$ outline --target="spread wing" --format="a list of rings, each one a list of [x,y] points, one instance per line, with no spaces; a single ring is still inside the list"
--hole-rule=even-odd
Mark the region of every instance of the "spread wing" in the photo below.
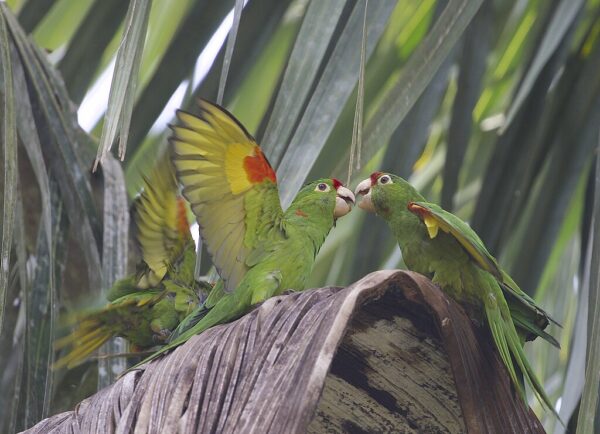
[[[163,278],[174,260],[178,258],[191,238],[184,199],[179,194],[174,172],[174,168],[168,157],[164,156],[160,159],[151,172],[150,177],[145,179],[144,189],[135,201],[135,212],[136,236],[141,247],[143,260],[148,267],[139,280],[137,286],[141,288],[145,288],[157,285]]]
[[[453,236],[469,254],[476,264],[496,277],[499,281],[503,281],[502,272],[496,260],[487,250],[483,242],[475,232],[471,229],[469,225],[457,217],[434,204],[423,202],[409,202],[408,209],[419,217],[425,224],[431,238],[435,237],[439,229]]]
[[[253,138],[237,120],[225,109],[200,99],[200,115],[196,116],[182,111],[177,112],[178,124],[171,127],[173,131],[171,142],[177,177],[183,186],[183,195],[187,198],[198,221],[201,236],[224,283],[226,293],[235,289],[253,261],[261,251],[268,248],[269,243],[281,236],[280,222],[283,213],[280,204],[275,173]]]

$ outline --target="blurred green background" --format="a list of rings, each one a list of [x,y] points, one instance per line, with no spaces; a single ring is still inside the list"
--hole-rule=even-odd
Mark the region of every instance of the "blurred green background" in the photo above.
[[[234,19],[234,0],[10,0],[1,4],[0,41],[3,151],[0,182],[3,198],[0,282],[0,432],[14,432],[71,406],[98,388],[110,383],[124,365],[122,359],[91,361],[70,372],[49,370],[53,357],[51,342],[63,318],[83,303],[102,302],[102,292],[136,259],[128,238],[128,203],[166,143],[167,125],[178,107],[192,108],[195,96],[216,101],[224,59],[229,66],[222,102],[256,137],[276,170],[285,205],[306,180],[331,175],[350,182],[351,187],[377,168],[407,177],[427,198],[458,214],[472,225],[515,280],[564,326],[549,330],[562,344],[560,352],[542,342],[527,345],[529,356],[564,421],[579,432],[600,432],[598,401],[600,378],[600,172],[596,169],[600,135],[600,0],[370,0],[366,15],[363,143],[348,175],[363,33],[364,0],[248,0],[243,8],[232,53],[226,54],[227,35]],[[377,269],[403,268],[401,255],[383,222],[358,211],[339,221],[320,253],[309,286],[346,285]],[[90,173],[103,129],[103,145],[118,140],[128,145],[121,165],[108,156],[99,174]],[[532,400],[531,404],[550,433],[566,430]],[[107,351],[125,350],[122,342],[115,342]]]

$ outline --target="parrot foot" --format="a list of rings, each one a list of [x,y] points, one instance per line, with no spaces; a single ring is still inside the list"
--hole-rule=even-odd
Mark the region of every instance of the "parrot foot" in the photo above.
[[[160,329],[162,330],[155,331],[152,337],[153,342],[158,345],[161,345],[168,341],[168,340],[171,335],[172,331],[168,329]]]

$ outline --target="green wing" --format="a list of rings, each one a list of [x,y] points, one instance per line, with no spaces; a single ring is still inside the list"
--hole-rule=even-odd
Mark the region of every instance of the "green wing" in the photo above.
[[[509,275],[500,268],[496,260],[489,252],[482,241],[469,225],[454,215],[444,210],[436,204],[424,202],[409,202],[408,209],[419,217],[425,224],[431,238],[435,237],[440,229],[454,237],[468,253],[472,259],[478,266],[487,271],[495,277],[504,292],[511,307],[511,312],[516,325],[534,335],[540,336],[555,346],[560,345],[553,337],[543,331],[549,320],[556,323],[547,313],[538,306],[532,298],[522,291]],[[515,303],[511,303],[511,297],[521,304],[523,308],[517,307]],[[533,319],[531,313],[534,312]]]
[[[183,194],[188,200],[198,221],[201,236],[224,283],[224,291],[228,293],[235,289],[249,268],[274,241],[284,236],[280,223],[283,214],[279,199],[275,173],[252,137],[232,115],[219,106],[200,100],[200,117],[181,111],[177,113],[178,125],[171,126],[173,133],[171,141],[177,177],[184,187]]]
[[[536,304],[534,300],[522,290],[506,272],[502,270],[502,274],[503,278],[501,282],[501,287],[507,296],[507,300],[511,308],[511,313],[516,325],[524,329],[528,330],[531,334],[539,336],[546,340],[559,349],[561,345],[550,335],[543,331],[549,320],[560,327],[563,327]],[[523,305],[528,306],[536,312],[537,317],[532,320],[528,312],[518,308],[515,303],[511,303],[510,297],[513,297]]]
[[[502,281],[502,272],[495,258],[487,250],[483,242],[467,223],[435,204],[423,202],[409,202],[408,209],[419,217],[426,225],[431,238],[435,237],[439,229],[453,236],[465,249],[469,254],[476,264],[493,275],[500,281]]]
[[[178,189],[172,164],[167,156],[163,156],[154,167],[149,178],[145,178],[145,182],[143,190],[137,198],[134,205],[135,217],[136,237],[141,247],[143,260],[147,267],[139,279],[137,286],[143,289],[156,286],[163,278],[173,263],[183,252],[187,244],[191,241],[191,237],[184,199],[178,194]]]

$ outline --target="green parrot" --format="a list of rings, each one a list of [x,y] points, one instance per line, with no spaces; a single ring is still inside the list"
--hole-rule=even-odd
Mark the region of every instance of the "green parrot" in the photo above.
[[[168,157],[163,157],[154,168],[149,179],[145,179],[144,189],[134,202],[134,217],[136,238],[141,248],[142,260],[136,273],[117,281],[109,291],[107,298],[110,303],[101,308],[78,314],[69,319],[76,325],[72,333],[55,341],[54,346],[57,351],[71,346],[70,351],[53,364],[54,369],[65,367],[71,368],[81,363],[110,338],[118,336],[126,338],[137,351],[166,343],[173,329],[200,304],[199,290],[204,286],[194,281],[195,246],[190,232],[185,201],[179,194],[172,164]]]
[[[498,264],[496,260],[488,251],[479,237],[465,222],[434,204],[428,202],[404,179],[388,173],[374,172],[370,177],[359,183],[355,191],[357,196],[361,196],[358,206],[364,210],[375,213],[383,218],[390,227],[397,240],[408,268],[429,277],[450,296],[462,305],[473,319],[480,323],[487,323],[497,349],[520,396],[526,401],[524,387],[519,379],[519,371],[535,392],[537,398],[556,414],[554,408],[526,358],[523,348],[524,340],[532,340],[539,336],[559,348],[558,342],[544,330],[551,319],[511,278]]]
[[[337,219],[349,213],[354,202],[354,194],[336,179],[322,179],[306,184],[285,212],[281,207],[275,173],[257,143],[241,124],[227,110],[206,101],[199,100],[200,115],[196,116],[182,111],[177,111],[178,125],[172,126],[173,134],[170,140],[177,177],[183,188],[183,195],[190,203],[199,225],[203,241],[221,278],[203,305],[187,318],[175,333],[171,342],[142,363],[154,358],[213,326],[231,321],[245,314],[255,305],[286,290],[303,290],[318,251]]]

